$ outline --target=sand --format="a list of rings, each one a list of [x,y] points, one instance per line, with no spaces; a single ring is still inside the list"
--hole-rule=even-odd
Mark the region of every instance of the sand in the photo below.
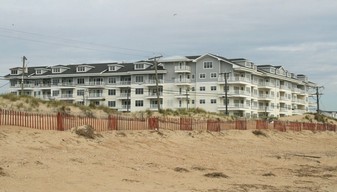
[[[236,130],[225,131],[219,133],[171,131],[132,131],[102,133],[102,137],[87,139],[76,135],[70,132],[44,131],[18,127],[0,126],[0,192],[31,192],[60,191],[64,192],[121,191],[189,191],[205,192],[238,191],[292,191],[296,192],[321,191],[337,191],[337,132],[323,132],[313,133],[308,131],[283,133],[272,131],[263,131],[267,136],[253,134],[251,130],[240,131]]]

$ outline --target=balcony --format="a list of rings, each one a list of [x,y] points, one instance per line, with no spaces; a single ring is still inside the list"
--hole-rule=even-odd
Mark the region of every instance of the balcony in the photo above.
[[[33,84],[23,84],[23,87],[26,88],[33,88],[36,86]],[[21,88],[21,84],[16,84],[13,86],[10,87],[12,88]]]
[[[149,86],[155,86],[156,84],[156,80],[154,79],[151,79],[147,80],[143,83],[146,84]],[[162,79],[158,79],[158,84],[160,85],[164,83],[164,80]]]
[[[227,83],[230,84],[250,84],[251,82],[250,78],[242,77],[236,77],[232,76],[228,78],[227,79]],[[218,78],[218,82],[221,84],[224,84],[225,82],[225,77],[222,77],[222,76]]]
[[[175,84],[178,85],[189,85],[191,82],[191,80],[186,78],[181,79],[177,78],[179,79],[175,79]]]
[[[189,66],[175,66],[174,71],[175,69],[175,73],[190,73],[191,71],[191,67]]]
[[[302,105],[306,104],[306,101],[303,99],[292,99],[292,103],[300,104],[304,104]]]
[[[272,100],[274,97],[269,94],[259,94],[258,99],[259,100]]]
[[[281,107],[280,110],[280,112],[284,113],[288,112],[288,109],[286,108]]]
[[[241,90],[231,90],[227,93],[229,97],[246,97],[251,95],[251,93],[247,91]]]
[[[269,89],[275,87],[275,85],[270,82],[259,82],[258,85],[259,87],[257,88],[268,88]]]
[[[289,91],[290,90],[288,86],[282,85],[280,85],[280,89],[282,90],[286,90]]]
[[[60,100],[61,98],[61,100],[65,100],[74,99],[74,98],[73,94],[61,94]]]
[[[251,108],[250,105],[239,103],[229,103],[227,107],[229,111],[248,110]],[[224,105],[220,105],[218,108],[218,110],[225,110],[226,106]]]
[[[259,106],[258,111],[261,112],[267,112],[265,111],[270,112],[274,109],[273,108],[265,106]]]
[[[149,99],[153,99],[157,98],[157,94],[152,92],[147,95],[149,96],[145,96]],[[159,92],[159,97],[162,97],[163,95],[163,93],[161,92]]]
[[[89,93],[88,98],[89,99],[103,99],[104,98],[102,93]]]
[[[129,93],[120,93],[120,96],[119,94],[118,99],[130,99],[131,94]]]
[[[158,108],[158,104],[150,104],[150,110],[157,110]]]
[[[305,95],[306,93],[306,91],[302,89],[297,88],[293,88],[292,91],[294,93],[301,95]]]

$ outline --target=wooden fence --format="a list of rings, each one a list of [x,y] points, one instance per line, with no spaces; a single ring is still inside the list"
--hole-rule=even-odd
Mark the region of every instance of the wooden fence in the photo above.
[[[74,116],[64,115],[60,113],[56,114],[46,114],[23,112],[4,110],[0,110],[0,125],[9,125],[26,127],[44,130],[55,130],[62,131],[71,129],[71,128],[87,124],[92,126],[96,131],[100,132],[116,130],[153,130],[158,129],[192,131],[208,131],[217,132],[225,130],[244,130],[267,129],[273,129],[284,132],[289,130],[294,131],[310,130],[311,131],[336,131],[336,125],[332,124],[312,123],[278,121],[270,122],[263,120],[244,120],[226,121],[215,119],[208,119],[204,120],[187,117],[179,117],[175,118],[161,117],[137,118],[119,115],[111,115],[107,118],[98,118]]]

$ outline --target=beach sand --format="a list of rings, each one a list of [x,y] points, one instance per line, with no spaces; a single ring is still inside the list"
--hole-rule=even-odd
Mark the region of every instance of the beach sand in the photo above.
[[[296,192],[337,191],[337,132],[319,132],[315,133],[308,131],[290,132],[262,131],[266,135],[253,134],[251,130],[231,130],[218,133],[173,131],[127,131],[107,132],[93,139],[87,139],[76,135],[68,131],[63,132],[55,131],[43,131],[26,128],[9,126],[0,126],[0,192],[32,192],[60,191],[64,192],[121,191],[180,191],[213,192],[231,191],[235,192],[254,191],[292,191]]]

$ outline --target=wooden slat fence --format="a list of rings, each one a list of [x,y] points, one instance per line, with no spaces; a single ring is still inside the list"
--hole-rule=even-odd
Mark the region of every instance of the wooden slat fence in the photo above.
[[[20,126],[44,130],[54,130],[63,131],[71,129],[71,128],[87,124],[92,126],[96,131],[100,132],[118,130],[156,130],[160,129],[169,130],[196,131],[207,131],[216,132],[235,129],[239,130],[264,129],[272,129],[284,132],[285,131],[300,131],[304,130],[315,131],[332,131],[336,132],[336,125],[332,124],[311,123],[276,121],[270,122],[263,120],[242,120],[226,121],[218,119],[197,119],[189,117],[180,117],[176,118],[170,117],[160,117],[138,118],[128,116],[116,115],[111,115],[107,118],[101,118],[85,117],[64,115],[60,113],[56,114],[44,114],[36,113],[5,110],[0,110],[0,125],[7,125]]]

